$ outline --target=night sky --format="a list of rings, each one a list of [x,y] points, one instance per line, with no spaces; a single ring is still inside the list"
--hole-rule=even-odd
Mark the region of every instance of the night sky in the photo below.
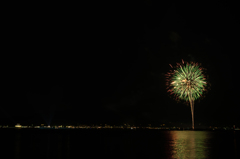
[[[237,76],[237,62],[239,51],[239,21],[237,5],[229,2],[209,3],[191,2],[193,3],[171,2],[165,3],[158,1],[145,0],[135,3],[115,2],[111,4],[41,4],[22,7],[13,12],[6,13],[7,21],[6,26],[8,35],[5,41],[7,49],[2,50],[2,91],[2,102],[0,108],[0,124],[76,124],[105,124],[119,125],[124,123],[135,124],[167,124],[184,125],[191,126],[191,108],[182,102],[177,102],[167,93],[165,83],[165,74],[171,69],[169,64],[174,65],[182,60],[201,63],[209,77],[210,88],[203,99],[195,102],[195,125],[231,125],[240,123],[236,89],[233,78]]]

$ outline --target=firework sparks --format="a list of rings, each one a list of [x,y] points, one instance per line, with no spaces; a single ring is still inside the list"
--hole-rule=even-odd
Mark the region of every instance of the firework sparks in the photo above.
[[[169,72],[166,77],[167,80],[167,84],[168,92],[172,92],[170,93],[175,95],[178,99],[184,100],[190,103],[192,115],[192,127],[194,130],[194,101],[201,97],[204,91],[207,84],[206,79],[204,75],[201,67],[196,63],[191,62],[190,65],[188,62],[184,64],[184,62],[182,59],[182,64],[178,63],[177,64],[176,68],[173,68],[171,64],[170,66],[175,70]]]

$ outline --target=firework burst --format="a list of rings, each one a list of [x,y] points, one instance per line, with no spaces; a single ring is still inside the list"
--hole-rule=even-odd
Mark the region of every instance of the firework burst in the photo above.
[[[192,63],[185,63],[182,59],[182,63],[177,63],[177,67],[173,67],[170,63],[172,70],[166,74],[168,92],[175,95],[176,99],[180,99],[190,103],[192,116],[192,127],[194,130],[194,101],[201,97],[203,93],[206,89],[205,88],[207,85],[206,79],[204,74],[203,73],[203,68],[202,68],[196,63],[190,62]]]

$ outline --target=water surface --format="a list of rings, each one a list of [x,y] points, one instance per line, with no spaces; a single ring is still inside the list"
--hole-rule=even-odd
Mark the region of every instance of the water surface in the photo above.
[[[62,159],[83,158],[109,158],[122,158],[126,159],[141,158],[186,159],[200,159],[223,158],[239,158],[240,146],[240,131],[172,131],[150,130],[89,130],[51,130],[29,129],[0,129],[1,140],[0,145],[3,148],[0,150],[1,154],[8,154],[9,158],[13,158],[17,159],[24,158],[43,158],[50,159],[57,158]]]

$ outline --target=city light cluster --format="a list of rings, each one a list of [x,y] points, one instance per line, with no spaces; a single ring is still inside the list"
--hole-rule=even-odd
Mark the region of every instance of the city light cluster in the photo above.
[[[39,125],[23,126],[18,123],[13,127],[6,125],[4,126],[0,125],[0,128],[9,128],[22,129],[26,128],[43,129],[127,129],[131,130],[142,129],[148,129],[167,130],[189,130],[192,128],[188,127],[183,127],[169,126],[165,126],[165,124],[161,124],[160,126],[151,126],[151,124],[150,124],[147,126],[138,126],[130,125],[126,124],[118,126],[113,126],[105,124],[106,125],[91,125],[93,126],[87,125],[80,125],[76,126],[72,125],[56,125],[52,126],[48,125],[47,126],[43,124]],[[218,127],[214,126],[210,126],[205,129],[214,130],[240,130],[240,128],[234,125],[232,126]]]

